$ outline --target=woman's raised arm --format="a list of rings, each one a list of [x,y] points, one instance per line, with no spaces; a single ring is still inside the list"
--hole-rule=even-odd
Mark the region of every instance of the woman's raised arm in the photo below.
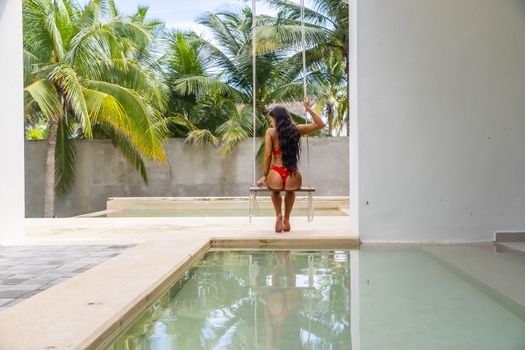
[[[305,99],[303,104],[307,112],[312,116],[313,122],[314,123],[304,124],[298,124],[297,127],[299,131],[300,134],[303,135],[309,134],[320,130],[324,128],[325,124],[318,114],[316,113],[311,109],[310,102],[308,99]]]

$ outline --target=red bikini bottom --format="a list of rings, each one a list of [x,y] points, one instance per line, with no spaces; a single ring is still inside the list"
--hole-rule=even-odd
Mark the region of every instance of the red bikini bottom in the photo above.
[[[285,167],[277,166],[272,166],[271,169],[276,171],[281,177],[283,181],[283,184],[282,189],[284,190],[286,185],[286,181],[288,177],[290,174],[286,168]]]

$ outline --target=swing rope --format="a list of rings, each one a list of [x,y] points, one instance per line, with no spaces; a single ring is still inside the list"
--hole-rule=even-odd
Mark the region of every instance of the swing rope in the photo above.
[[[307,99],[307,82],[306,73],[307,75],[306,66],[306,48],[305,40],[304,5],[304,0],[301,0],[301,13],[300,17],[301,23],[301,35],[302,51],[302,55],[303,73],[302,71],[303,79],[303,91],[304,99]],[[306,136],[307,167],[308,181],[308,187],[311,187],[310,165],[309,139],[308,134]],[[308,113],[305,108],[305,113],[304,117],[306,122],[309,122]]]
[[[252,108],[252,132],[253,162],[253,170],[252,168],[253,181],[254,187],[256,184],[256,157],[257,153],[256,146],[256,91],[257,87],[256,76],[256,46],[257,42],[256,33],[256,0],[252,0],[252,83],[253,89],[252,93],[253,97]],[[302,62],[303,90],[303,98],[307,99],[307,84],[306,55],[305,32],[304,9],[304,0],[300,0],[300,6],[301,10],[300,14],[301,30]],[[310,159],[309,144],[309,138],[306,134],[307,171],[308,179],[308,187],[311,187]],[[308,113],[305,109],[304,120],[309,123]]]
[[[254,187],[256,184],[256,0],[252,0],[252,77],[253,87],[252,96],[253,100],[252,113],[252,118],[253,126],[252,124],[253,132],[253,138],[252,142],[253,146],[253,181]]]
[[[253,101],[252,110],[253,123],[252,127],[253,163],[252,176],[253,174],[253,188],[250,189],[250,202],[249,211],[250,223],[257,210],[257,206],[256,199],[258,190],[256,186],[256,160],[257,156],[256,141],[256,98],[257,94],[256,67],[256,46],[257,42],[256,33],[256,26],[257,22],[256,15],[256,0],[252,0],[252,85],[253,89],[252,94]],[[307,85],[306,54],[304,8],[304,0],[300,0],[301,16],[300,14],[301,30],[302,60],[303,92],[303,97],[307,100]],[[302,188],[298,190],[307,192],[308,196],[308,223],[313,220],[313,203],[312,192],[316,192],[311,186],[310,160],[309,143],[309,138],[307,134],[306,136],[307,170],[307,178],[308,188]],[[310,120],[305,109],[304,119],[307,124]]]

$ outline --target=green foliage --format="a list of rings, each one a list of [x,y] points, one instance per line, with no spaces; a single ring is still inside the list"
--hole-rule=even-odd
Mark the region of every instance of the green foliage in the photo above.
[[[348,0],[312,0],[313,8],[304,8],[305,23],[306,61],[308,72],[309,94],[317,98],[316,110],[326,116],[328,127],[328,134],[340,135],[345,127],[347,135],[349,130],[348,111],[349,36]],[[262,26],[258,30],[264,43],[257,51],[264,52],[296,51],[300,50],[301,36],[300,16],[301,8],[297,3],[289,0],[266,0],[271,6],[279,11],[278,15],[272,23]],[[299,63],[303,57],[300,51],[290,57],[290,61],[295,63],[296,75],[300,77]],[[297,79],[289,85],[297,84]]]
[[[207,27],[214,37],[214,41],[206,40],[191,32],[187,33],[175,32],[169,35],[170,45],[165,57],[170,91],[170,113],[178,113],[191,122],[198,130],[206,130],[220,140],[221,153],[225,154],[234,149],[237,144],[252,136],[253,126],[246,113],[238,113],[244,109],[249,110],[254,98],[252,78],[252,12],[246,7],[238,10],[221,11],[216,13],[206,12],[198,19],[199,23]],[[327,135],[340,135],[348,121],[347,75],[348,71],[348,3],[344,1],[316,0],[314,9],[305,8],[305,28],[308,95],[316,97],[316,110],[326,117],[329,125]],[[257,17],[256,98],[257,114],[256,135],[261,137],[266,126],[266,109],[274,103],[299,103],[303,97],[300,8],[297,4],[286,0],[266,0],[279,11],[277,17],[261,16]],[[175,135],[185,135],[191,143],[197,134],[195,130],[179,126],[170,128]],[[199,141],[208,139],[200,136]]]
[[[148,18],[148,8],[140,5],[135,13],[128,15],[120,13],[112,0],[91,0],[84,7],[71,0],[23,0],[25,106],[26,132],[27,138],[40,139],[47,137],[48,120],[59,120],[56,148],[56,190],[62,195],[71,187],[74,177],[75,161],[73,141],[80,138],[108,137],[147,183],[147,174],[144,162],[147,158],[164,161],[163,141],[167,136],[186,137],[187,143],[216,145],[222,154],[228,153],[253,134],[252,105],[254,98],[256,106],[256,136],[262,136],[267,126],[266,116],[268,107],[276,103],[298,103],[303,99],[300,7],[290,0],[265,0],[279,11],[276,17],[262,16],[257,17],[256,90],[252,81],[252,13],[249,7],[203,14],[197,21],[208,28],[215,40],[206,40],[193,32],[167,31],[162,21]],[[347,75],[348,71],[348,2],[339,0],[313,0],[314,7],[305,9],[305,27],[308,94],[317,97],[315,108],[327,118],[330,134],[339,135],[348,125]]]
[[[314,65],[309,78],[309,83],[316,94],[317,99],[316,112],[325,115],[327,120],[327,130],[328,135],[341,135],[348,124],[348,101],[347,78],[345,71],[344,61],[340,56],[339,52],[335,51],[327,56],[322,64]]]
[[[163,27],[158,21],[146,21],[147,8],[139,7],[137,13],[129,17],[120,16],[112,0],[93,0],[83,7],[70,0],[23,0],[25,106],[26,128],[30,137],[44,136],[36,131],[35,126],[53,120],[58,120],[58,128],[55,152],[55,181],[57,193],[64,195],[74,182],[75,162],[73,139],[92,138],[94,128],[98,137],[110,137],[115,146],[134,166],[146,182],[148,178],[142,157],[164,161],[166,157],[163,148],[163,141],[168,131],[162,120],[162,115],[167,105],[167,90],[152,48]]]
[[[41,123],[43,124],[38,124],[34,125],[30,124],[26,125],[25,131],[25,135],[26,139],[31,140],[43,140],[47,138],[48,136],[48,131],[49,129],[47,124]]]
[[[266,120],[267,109],[272,103],[297,101],[301,99],[302,89],[298,83],[289,83],[297,77],[296,63],[289,60],[285,55],[275,52],[257,54],[256,91],[255,95],[252,80],[252,14],[250,8],[244,8],[237,11],[226,11],[215,13],[207,12],[198,19],[199,23],[207,27],[214,37],[213,43],[192,33],[172,33],[170,37],[170,45],[165,59],[167,64],[168,80],[171,91],[169,113],[179,113],[192,122],[199,130],[207,130],[220,140],[220,150],[222,154],[230,153],[239,143],[253,136],[252,107],[253,99],[256,98],[256,136],[262,136],[267,125]],[[186,134],[190,142],[199,134],[187,127]],[[264,24],[274,19],[262,17],[257,20]]]
[[[69,136],[73,128],[71,125],[72,121],[65,118],[61,118],[58,125],[55,153],[55,170],[56,188],[57,192],[60,196],[64,196],[70,189],[74,183],[75,175],[75,163],[76,157],[75,146]]]

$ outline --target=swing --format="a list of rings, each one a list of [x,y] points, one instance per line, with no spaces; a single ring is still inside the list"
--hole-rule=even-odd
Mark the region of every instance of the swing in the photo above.
[[[252,217],[256,215],[257,211],[257,193],[262,192],[272,192],[272,190],[266,187],[259,187],[255,186],[256,182],[256,97],[256,31],[256,0],[252,0],[252,67],[253,95],[253,104],[252,108],[253,124],[253,180],[254,186],[250,188],[249,218],[249,222],[252,223]],[[313,205],[313,194],[316,190],[315,188],[310,186],[310,166],[309,139],[307,134],[306,137],[307,168],[308,180],[308,187],[303,187],[289,192],[303,192],[307,194],[308,212],[307,217],[309,222],[313,221],[314,214]],[[300,13],[301,23],[302,50],[303,76],[303,93],[305,100],[307,97],[306,67],[305,42],[304,11],[304,0],[301,0],[300,4],[301,8],[301,15]],[[309,120],[307,111],[305,111],[305,121]]]

